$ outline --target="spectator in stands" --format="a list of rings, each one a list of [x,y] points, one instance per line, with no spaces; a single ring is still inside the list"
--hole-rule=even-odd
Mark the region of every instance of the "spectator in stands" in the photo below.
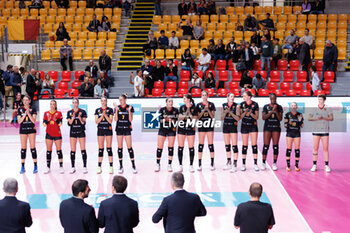
[[[90,82],[89,84],[89,79],[90,78],[86,77],[85,76],[84,81],[81,86],[79,90],[81,98],[82,97],[93,97],[94,95],[94,88],[91,84]]]
[[[173,59],[169,59],[168,62],[167,67],[165,69],[164,86],[165,89],[167,81],[173,81],[178,82],[178,77],[177,75],[178,71],[178,67],[173,63]]]
[[[226,54],[225,59],[227,64],[226,69],[228,69],[228,64],[229,60],[233,58],[234,51],[236,50],[236,43],[234,41],[234,37],[232,37],[231,39],[230,37],[230,41],[227,45],[226,48]]]
[[[132,84],[134,87],[134,97],[141,97],[145,96],[145,91],[144,93],[145,87],[145,80],[143,74],[150,74],[146,71],[144,71],[142,72],[141,70],[137,70],[136,75],[136,77],[133,72],[131,72],[129,80],[130,84]]]
[[[155,0],[155,15],[161,15],[161,4],[160,6],[161,0]]]
[[[321,81],[318,75],[317,71],[316,66],[312,65],[310,69],[311,75],[311,79],[312,91],[311,95],[313,95],[313,93],[317,90],[322,90],[321,85]]]
[[[169,44],[169,40],[167,36],[165,36],[165,31],[163,30],[161,30],[161,35],[158,39],[158,48],[161,49],[167,49]]]
[[[223,41],[224,40],[220,39],[219,38],[218,43],[215,47],[215,52],[214,61],[216,62],[218,60],[224,60],[225,58],[226,51],[225,48],[225,44],[224,46]]]
[[[239,61],[241,56],[242,48],[240,44],[239,44],[233,52],[232,59],[233,66],[236,71],[236,66]]]
[[[199,4],[198,3],[197,12],[199,15],[207,14],[207,5],[205,1],[206,0],[201,0]]]
[[[88,26],[87,29],[92,32],[98,32],[98,28],[101,26],[100,21],[96,18],[96,14],[93,14],[93,19],[90,21]]]
[[[250,12],[249,14],[248,12],[247,17],[244,21],[244,31],[256,31],[258,27],[258,23],[256,19],[254,18],[256,17],[251,16]]]
[[[99,98],[103,96],[105,96],[105,91],[103,87],[102,89],[101,80],[102,79],[98,78],[96,84],[94,88],[94,96],[95,98]]]
[[[277,69],[278,59],[279,61],[282,57],[282,47],[279,43],[279,39],[277,38],[275,38],[273,42],[273,55],[272,60],[274,61],[275,69],[276,71]]]
[[[209,43],[207,47],[208,52],[211,56],[212,57],[216,56],[215,55],[215,50],[216,48],[215,43],[213,39],[211,39],[210,38]]]
[[[158,45],[157,39],[154,36],[153,32],[151,30],[148,34],[148,38],[147,43],[143,45],[143,51],[147,54],[145,55],[150,56],[151,54],[151,50],[153,50],[157,49]]]
[[[338,50],[336,46],[330,41],[332,40],[327,40],[325,45],[323,59],[323,67],[322,69],[323,73],[328,70],[335,72],[335,64],[337,63],[338,55]]]
[[[253,54],[254,54],[250,46],[249,42],[245,42],[245,44],[243,48],[242,47],[241,56],[241,61],[244,62],[247,70],[252,70],[253,60]]]
[[[274,23],[272,19],[270,19],[270,13],[266,13],[266,19],[260,21],[258,22],[264,26],[264,28],[265,28],[269,30],[274,30]]]
[[[156,62],[156,66],[153,68],[152,77],[154,81],[164,81],[165,68],[162,65],[160,61],[161,60],[157,60]]]
[[[185,0],[181,0],[181,1],[178,5],[178,15],[182,16],[183,15],[187,15],[188,13],[188,6],[185,2]]]
[[[296,36],[295,33],[294,29],[291,29],[290,31],[290,35],[287,36],[285,40],[285,44],[282,47],[282,49],[288,49],[290,53],[290,50],[292,50],[293,46],[293,44],[295,44],[297,38],[297,34]]]
[[[216,86],[216,81],[212,71],[209,71],[207,75],[207,78],[205,80],[205,84],[204,82],[205,88],[214,88],[215,90]]]
[[[241,79],[239,83],[241,89],[242,95],[246,88],[247,89],[251,89],[253,87],[252,84],[252,79],[253,78],[249,77],[249,71],[245,71],[245,73],[244,71]]]
[[[59,28],[56,31],[57,41],[63,41],[65,39],[70,40],[70,37],[63,23],[64,22],[60,22],[59,24]]]
[[[311,10],[312,8],[311,14],[323,14],[324,12],[325,7],[325,3],[324,0],[315,0],[315,1],[312,5],[312,6]]]
[[[174,31],[172,31],[171,35],[172,35],[169,39],[169,48],[172,49],[177,49],[179,46],[179,40],[177,36],[176,38],[176,32]]]
[[[263,32],[263,36],[264,36],[268,39],[266,40],[271,40],[271,34],[269,30],[265,29]]]
[[[58,8],[69,8],[69,1],[67,0],[55,0],[56,4]]]
[[[304,35],[301,39],[311,47],[313,43],[313,36],[309,34],[309,29],[307,28],[305,28]]]
[[[216,5],[214,1],[212,0],[208,0],[208,2],[206,6],[208,16],[209,15],[217,14],[216,9]]]
[[[49,92],[50,99],[53,95],[54,93],[53,89],[54,91],[54,84],[55,86],[54,82],[49,73],[47,73],[44,78],[43,82],[42,83],[42,88],[40,94],[41,97],[45,91]]]
[[[42,88],[43,79],[40,74],[40,72],[36,72],[35,78],[35,82],[36,88],[37,93],[40,93]]]
[[[189,48],[187,48],[184,53],[181,57],[181,66],[182,70],[190,70],[194,68],[195,66],[194,58],[193,57],[191,53]]]
[[[253,34],[250,39],[250,43],[253,44],[253,43],[258,47],[260,47],[261,43],[261,38],[260,34],[257,33],[257,31],[254,31]]]
[[[236,31],[243,31],[244,30],[243,26],[239,21],[236,25]]]
[[[114,6],[112,0],[105,0],[104,7],[105,8],[113,8]]]
[[[291,52],[290,52],[286,54],[288,63],[288,67],[289,66],[289,62],[292,60],[298,60],[298,55],[299,57],[301,47],[299,43],[299,40],[298,37],[295,44],[293,44],[293,48],[292,48]]]
[[[95,80],[91,75],[90,73],[89,76],[89,82],[94,88],[95,84]]]
[[[4,107],[3,97],[5,96],[5,86],[3,78],[3,75],[4,71],[0,69],[0,111],[1,113]]]
[[[131,13],[130,8],[131,10],[131,3],[127,0],[124,1],[122,6],[123,6],[125,12],[125,16],[128,17],[129,17]]]
[[[178,28],[183,30],[183,34],[182,39],[189,40],[191,40],[193,35],[193,25],[192,25],[190,20],[182,19],[183,20],[178,23]],[[186,25],[181,26],[181,22],[186,20]]]
[[[67,60],[68,60],[70,71],[73,71],[73,61],[72,48],[69,44],[68,46],[68,40],[66,39],[63,40],[64,44],[60,47],[59,54],[60,52],[60,61],[63,71],[67,70],[66,61]]]
[[[255,60],[259,60],[260,58],[259,52],[259,48],[257,47],[255,43],[251,43],[251,47],[250,48],[252,49],[253,53],[253,65],[254,63]]]
[[[108,32],[113,31],[111,32],[116,32],[116,29],[115,28],[111,28],[111,25],[107,16],[103,16],[101,21],[101,25],[98,27],[98,31],[101,32]]]
[[[21,76],[23,81],[21,87],[21,94],[24,95],[22,96],[27,95],[26,89],[27,83],[27,76],[28,76],[25,68],[21,66],[19,69],[19,72]],[[35,84],[35,76],[34,78],[34,86]],[[34,93],[33,96],[34,98]]]
[[[196,40],[200,40],[204,39],[204,28],[201,24],[201,22],[202,21],[198,20],[197,19],[196,26],[194,26],[193,31],[193,38]]]
[[[11,124],[16,123],[18,122],[17,117],[17,113],[19,108],[23,106],[22,97],[23,96],[19,93],[18,92],[13,103],[13,110]]]
[[[264,79],[262,78],[261,74],[257,73],[253,79],[252,82],[253,88],[257,91],[259,91],[259,89],[265,89],[266,87],[266,83]]]
[[[299,57],[299,61],[302,67],[303,72],[304,71],[307,71],[307,68],[309,64],[311,61],[310,51],[310,47],[308,43],[306,43],[304,38],[301,38],[299,41],[299,42],[301,46]]]
[[[265,64],[267,63],[268,70],[267,73],[267,77],[270,77],[270,71],[271,69],[270,64],[272,59],[273,53],[273,47],[271,41],[266,38],[266,36],[264,36],[262,37],[261,52],[261,70],[265,70]]]
[[[308,0],[304,0],[303,4],[302,5],[302,14],[309,14],[311,11],[311,5]]]
[[[7,98],[13,95],[12,85],[10,83],[10,79],[11,75],[13,72],[13,67],[10,63],[7,67],[7,69],[3,74],[3,78],[5,85],[5,103],[8,108],[9,106],[8,101],[6,100],[10,99],[11,101],[11,98]]]
[[[205,73],[208,69],[211,63],[211,55],[209,54],[207,49],[205,48],[203,48],[198,60],[199,65],[198,66],[198,70],[204,71],[203,72],[203,77],[205,77]]]
[[[21,93],[21,86],[23,82],[22,76],[20,75],[18,66],[14,66],[14,72],[11,74],[10,79],[10,85],[12,86],[13,96],[16,96],[17,93]]]
[[[189,93],[191,93],[192,89],[197,88],[201,89],[202,81],[202,80],[198,74],[199,73],[194,73],[192,78],[191,81],[191,88],[189,89]]]
[[[145,64],[141,66],[141,70],[142,72],[146,71],[151,74],[153,71],[153,67],[154,66],[150,65],[150,61],[149,59],[145,59]]]
[[[44,8],[44,6],[42,4],[42,0],[32,0],[32,5],[28,7],[30,8],[28,9],[33,9],[31,8],[35,9]]]
[[[101,87],[104,89],[106,94],[105,93],[106,97],[108,94],[108,90],[111,83],[105,72],[100,72]]]
[[[109,79],[111,79],[111,58],[107,55],[105,50],[101,50],[99,60],[99,65],[100,71],[102,71],[106,73]]]
[[[86,71],[90,72],[92,77],[97,78],[98,67],[95,65],[93,60],[90,60],[88,66],[86,66],[85,71]]]
[[[197,14],[197,6],[194,0],[190,0],[190,2],[187,7],[188,11],[188,15],[191,15],[189,16]]]
[[[31,69],[30,74],[27,76],[26,81],[26,88],[25,92],[28,94],[31,99],[32,102],[34,98],[34,94],[36,90],[36,78],[35,78],[37,71],[35,69]]]

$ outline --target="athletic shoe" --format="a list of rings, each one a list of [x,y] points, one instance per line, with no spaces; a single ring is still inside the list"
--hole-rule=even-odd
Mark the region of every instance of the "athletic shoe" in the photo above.
[[[85,166],[83,169],[83,173],[86,174],[88,173],[88,170]]]
[[[36,166],[34,166],[33,173],[34,174],[38,173],[38,167]]]
[[[65,174],[63,173],[65,172],[63,167],[60,167],[59,169],[59,173],[61,174]]]
[[[76,172],[76,170],[73,166],[69,172],[71,174],[72,174]]]
[[[136,167],[132,167],[132,170],[133,174],[137,174],[138,173]]]
[[[273,171],[277,171],[278,169],[277,165],[275,164],[277,163],[273,163],[272,167]]]
[[[266,163],[262,163],[261,168],[261,170],[266,170]]]
[[[97,169],[97,174],[101,174],[102,173],[102,169],[99,165]]]
[[[286,167],[286,171],[289,172],[291,172],[291,168],[290,167]]]
[[[195,170],[192,164],[191,166],[190,164],[189,171],[192,173],[196,172],[195,171]]]
[[[111,167],[110,165],[109,174],[114,174],[114,170],[112,165]]]
[[[315,165],[314,164],[310,170],[312,172],[318,171],[317,170],[317,166]]]
[[[327,165],[325,165],[325,170],[327,173],[331,172],[331,170],[329,166]]]
[[[224,170],[228,170],[232,168],[232,167],[231,163],[227,162],[223,169]]]
[[[236,166],[233,165],[230,171],[231,173],[235,173],[237,170]]]
[[[155,170],[153,171],[158,172],[160,171],[160,164],[157,163],[155,167]]]
[[[183,172],[183,165],[179,165],[179,172]]]
[[[48,167],[47,166],[44,172],[44,174],[46,174],[50,173],[50,168]]]
[[[199,171],[202,171],[202,166],[200,166],[196,169]],[[192,165],[192,167],[193,167],[193,166]],[[190,169],[191,171],[191,168]]]
[[[124,170],[123,167],[120,167],[118,171],[119,174],[123,174]]]
[[[300,171],[300,168],[299,167],[295,167],[295,171],[298,172]]]
[[[254,167],[254,169],[257,173],[259,170],[259,169],[258,165],[255,164]]]
[[[241,171],[246,171],[246,165],[244,163],[241,168]]]
[[[215,165],[211,165],[210,168],[211,171],[214,171],[215,169]]]
[[[24,174],[26,171],[24,166],[22,166],[20,172],[20,174]]]
[[[172,172],[173,171],[172,166],[171,164],[168,164],[168,172]]]

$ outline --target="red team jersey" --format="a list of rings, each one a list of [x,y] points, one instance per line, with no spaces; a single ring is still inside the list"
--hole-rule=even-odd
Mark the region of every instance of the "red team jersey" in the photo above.
[[[61,137],[61,132],[60,128],[59,123],[61,123],[63,118],[62,113],[58,111],[56,111],[52,113],[49,111],[48,111],[44,113],[44,123],[46,123],[46,133],[52,137]]]

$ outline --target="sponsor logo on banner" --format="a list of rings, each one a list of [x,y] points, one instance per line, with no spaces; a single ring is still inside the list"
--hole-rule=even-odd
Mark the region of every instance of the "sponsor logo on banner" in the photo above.
[[[296,103],[298,107],[297,106],[297,111],[303,114],[305,113],[305,103],[303,102],[296,102]],[[289,111],[291,111],[291,106],[292,102],[290,102],[288,103],[289,107]]]
[[[342,102],[342,113],[350,113],[350,102]]]
[[[158,110],[156,111],[143,111],[143,121],[142,119],[143,125],[143,129],[159,129],[160,127],[160,114]]]

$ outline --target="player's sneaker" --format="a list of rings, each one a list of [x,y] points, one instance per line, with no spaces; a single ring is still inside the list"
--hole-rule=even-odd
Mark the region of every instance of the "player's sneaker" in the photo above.
[[[159,172],[160,170],[160,164],[157,163],[154,170],[155,172]]]
[[[73,166],[69,172],[71,174],[72,174],[76,172],[76,170]]]
[[[231,173],[235,173],[237,170],[236,166],[234,165],[233,165],[230,171]]]
[[[331,172],[331,170],[329,166],[327,165],[325,165],[325,170],[327,173]]]
[[[102,169],[99,165],[97,169],[97,174],[101,174],[102,173]]]
[[[46,174],[50,173],[50,168],[48,167],[46,167],[45,171],[44,169],[44,174]]]
[[[286,167],[286,171],[289,172],[291,172],[291,168],[290,167]]]
[[[119,174],[123,174],[124,170],[123,167],[120,167],[118,171]]]
[[[88,173],[88,170],[85,166],[83,169],[83,173],[86,174]]]
[[[202,166],[200,165],[197,169],[198,171],[202,171]],[[193,166],[192,165],[192,167],[193,167]],[[191,169],[191,168],[190,167],[190,169]]]
[[[241,171],[246,171],[246,165],[244,163],[241,168]]]
[[[317,166],[315,165],[314,164],[310,170],[312,172],[318,171],[317,170]]]
[[[33,173],[34,174],[38,173],[38,167],[36,166],[34,166]]]
[[[192,173],[196,172],[195,171],[195,170],[192,164],[191,166],[190,164],[189,171]]]
[[[173,171],[172,166],[171,164],[168,164],[168,172],[172,172]]]
[[[266,170],[266,163],[262,163],[261,168],[261,170]]]
[[[210,168],[211,171],[214,171],[215,169],[215,165],[211,165]]]
[[[272,167],[273,171],[277,171],[278,169],[277,165],[275,164],[277,163],[273,163]]]
[[[182,172],[183,172],[183,165],[179,165],[179,170],[177,171]]]
[[[255,164],[254,167],[254,169],[257,173],[259,170],[259,169],[258,165]]]
[[[231,169],[232,166],[230,162],[227,162],[223,169],[223,170],[227,170]]]
[[[133,174],[137,174],[138,173],[136,167],[132,167],[132,170]]]
[[[298,172],[300,171],[300,168],[299,167],[295,167],[295,171]]]
[[[109,174],[114,174],[114,170],[113,166],[110,166],[109,170]]]
[[[59,169],[59,173],[61,174],[65,174],[63,173],[65,172],[63,167],[60,167]]]
[[[26,171],[24,166],[22,166],[20,172],[20,174],[24,174]]]

